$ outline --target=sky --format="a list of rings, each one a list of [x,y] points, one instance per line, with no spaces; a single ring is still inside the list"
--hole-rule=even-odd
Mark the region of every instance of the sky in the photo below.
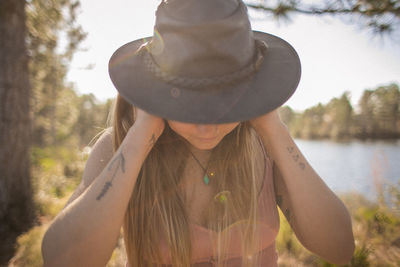
[[[400,84],[400,44],[389,38],[384,39],[341,19],[326,16],[319,18],[312,16],[295,15],[290,22],[278,22],[270,17],[265,17],[250,11],[252,29],[262,31],[279,36],[289,42],[296,50],[299,55],[302,65],[302,75],[300,83],[296,91],[286,104],[295,110],[300,111],[320,103],[325,104],[334,97],[339,97],[346,91],[350,92],[352,104],[356,105],[364,89],[374,89],[379,86],[394,83]],[[81,45],[82,51],[77,52],[72,60],[67,80],[75,84],[77,91],[82,94],[93,93],[99,100],[116,97],[117,92],[112,84],[108,74],[108,61],[114,51],[122,45],[133,40],[153,35],[154,16],[159,0],[81,0],[81,12],[78,18],[78,22],[88,34],[87,38]]]

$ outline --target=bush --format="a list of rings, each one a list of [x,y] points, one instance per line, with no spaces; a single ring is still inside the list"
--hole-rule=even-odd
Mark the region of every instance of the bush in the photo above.
[[[9,267],[20,266],[38,267],[43,266],[43,262],[41,252],[41,241],[47,227],[43,226],[36,226],[26,233],[22,235],[18,238],[17,243],[18,249],[16,254],[10,262]]]
[[[356,247],[355,251],[350,263],[342,266],[351,267],[384,266],[400,266],[400,260],[398,256],[400,253],[400,219],[397,206],[389,205],[382,206],[376,203],[371,202],[359,193],[347,193],[340,195],[340,197],[348,209],[351,215]],[[281,228],[276,241],[276,245],[279,256],[279,266],[319,266],[323,267],[336,266],[314,255],[306,249],[300,244],[290,226],[280,211]],[[395,196],[399,192],[400,186],[394,189],[391,186],[391,190],[396,192]],[[397,202],[392,201],[392,204]]]

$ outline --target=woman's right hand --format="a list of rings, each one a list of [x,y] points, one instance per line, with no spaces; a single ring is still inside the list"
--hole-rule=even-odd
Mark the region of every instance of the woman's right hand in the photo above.
[[[150,134],[152,140],[155,142],[162,133],[165,127],[165,123],[163,119],[154,115],[150,114],[145,111],[141,109],[136,107],[135,122],[134,124],[137,126],[142,127],[149,130],[149,134]]]

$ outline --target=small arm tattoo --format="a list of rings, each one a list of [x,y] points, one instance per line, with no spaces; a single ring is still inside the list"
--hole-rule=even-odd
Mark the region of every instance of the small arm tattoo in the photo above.
[[[301,162],[300,161],[299,166],[303,171],[305,168],[305,163]]]
[[[107,192],[112,185],[112,182],[108,181],[107,181],[104,186],[101,192],[97,197],[96,200],[100,200]]]
[[[110,181],[108,181],[105,183],[103,188],[100,193],[97,197],[96,200],[100,201],[99,200],[104,197],[104,196],[112,186],[112,182],[118,170],[121,169],[123,174],[124,172],[125,174],[125,159],[121,149],[119,154],[111,161],[107,169],[109,171],[111,171],[113,166],[116,165],[118,165],[117,166],[114,171]]]
[[[298,166],[303,170],[305,169],[306,165],[305,163],[301,161],[300,155],[297,153],[296,152],[293,146],[287,147],[287,149],[290,155],[291,154],[293,160],[297,163],[298,163]]]

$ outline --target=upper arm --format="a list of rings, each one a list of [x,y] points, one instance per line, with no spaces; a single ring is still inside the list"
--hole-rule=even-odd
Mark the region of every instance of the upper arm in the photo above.
[[[297,230],[297,228],[293,219],[293,208],[288,190],[281,173],[279,169],[276,164],[273,164],[273,169],[274,189],[275,193],[276,201],[280,209],[295,232],[297,237],[296,228]]]
[[[77,198],[86,190],[96,177],[98,177],[102,171],[108,163],[112,157],[114,152],[113,153],[112,133],[110,129],[106,129],[102,134],[96,142],[92,148],[84,169],[81,182],[76,189],[67,202],[64,208]]]
[[[288,189],[280,170],[276,164],[273,164],[273,170],[274,186],[276,201],[278,205],[299,241],[304,245],[304,240],[301,234],[299,229],[300,229],[294,216],[295,212],[293,202],[288,191]]]

